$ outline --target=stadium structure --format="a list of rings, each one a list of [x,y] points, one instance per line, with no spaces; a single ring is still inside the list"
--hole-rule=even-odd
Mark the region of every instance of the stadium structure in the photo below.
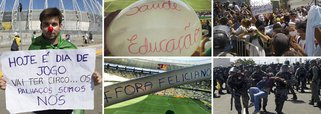
[[[100,30],[102,21],[101,20],[102,5],[96,0],[56,0],[59,4],[59,6],[53,6],[61,9],[64,16],[63,19],[64,30],[69,31],[95,31]],[[34,9],[33,7],[35,2],[40,0],[28,0],[28,6],[23,6],[19,4],[21,0],[15,0],[13,5],[12,10],[7,11],[5,10],[7,5],[6,3],[13,0],[2,0],[0,7],[0,17],[1,27],[0,27],[2,31],[6,31],[11,30],[16,31],[20,30],[25,31],[36,31],[40,30],[40,26],[39,15],[43,9]],[[65,2],[71,2],[73,9],[69,10],[65,9]],[[53,2],[53,0],[41,0],[44,1],[44,8],[48,8],[48,3]],[[79,4],[81,3],[85,10],[80,10]],[[20,6],[27,7],[23,9],[19,9]]]
[[[17,31],[22,39],[21,46],[25,49],[31,44],[31,40],[32,32],[36,31],[38,37],[41,33],[39,17],[43,9],[51,7],[56,7],[62,11],[63,15],[63,20],[62,36],[65,37],[65,34],[69,34],[71,37],[71,41],[77,45],[83,44],[83,36],[87,33],[92,32],[95,36],[95,43],[99,43],[101,39],[102,27],[102,0],[0,0],[0,48],[4,49],[10,47],[13,39],[13,34]]]
[[[119,103],[106,106],[106,98],[105,101],[105,114],[148,114],[146,113],[164,114],[167,110],[171,110],[179,114],[211,114],[211,79],[210,77],[207,79],[193,82],[171,87],[163,90],[158,91],[136,98],[126,100]],[[138,80],[143,80],[143,78],[156,76],[158,74],[175,71],[179,69],[183,69],[194,66],[206,64],[212,61],[209,59],[177,59],[155,58],[149,58],[145,59],[139,58],[105,58],[104,69],[104,76],[105,98],[109,97],[111,96],[106,95],[106,91],[113,90],[105,88],[112,85],[116,85],[120,83],[132,83],[129,81]]]

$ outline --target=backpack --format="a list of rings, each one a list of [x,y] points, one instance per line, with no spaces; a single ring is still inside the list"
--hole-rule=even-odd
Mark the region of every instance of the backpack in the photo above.
[[[19,49],[19,47],[16,41],[16,39],[14,39],[11,46],[11,51],[18,51]]]

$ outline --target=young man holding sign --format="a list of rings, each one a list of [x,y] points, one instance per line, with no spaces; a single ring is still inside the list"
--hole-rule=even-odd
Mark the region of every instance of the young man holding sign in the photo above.
[[[29,48],[29,50],[34,50],[53,49],[77,49],[77,47],[73,44],[63,39],[62,39],[60,31],[62,27],[62,23],[61,25],[63,15],[62,14],[59,9],[55,8],[49,8],[44,10],[43,10],[40,15],[40,20],[41,24],[40,26],[42,31],[42,35],[37,37],[32,43]],[[38,111],[32,113],[36,114],[70,114],[72,113],[72,109],[68,110],[52,110]],[[97,85],[101,83],[101,77],[99,73],[95,72],[92,74],[92,78],[96,86]],[[2,76],[0,79],[0,88],[4,90],[6,87],[6,81]]]

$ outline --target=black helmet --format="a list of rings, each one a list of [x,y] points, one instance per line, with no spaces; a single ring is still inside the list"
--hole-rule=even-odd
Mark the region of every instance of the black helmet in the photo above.
[[[287,65],[282,65],[280,69],[281,72],[287,72],[289,70],[289,66]]]
[[[237,73],[238,71],[239,70],[235,67],[233,67],[229,70],[229,74],[233,73]]]
[[[312,59],[311,61],[310,59],[310,64],[316,64],[316,60]]]
[[[219,49],[224,48],[228,45],[230,41],[230,37],[229,37],[231,33],[230,29],[231,28],[225,25],[217,25],[219,26],[214,26],[213,29],[214,33],[213,31],[214,43],[214,48]]]
[[[289,60],[285,60],[287,61],[284,61],[284,65],[290,65],[290,64]]]

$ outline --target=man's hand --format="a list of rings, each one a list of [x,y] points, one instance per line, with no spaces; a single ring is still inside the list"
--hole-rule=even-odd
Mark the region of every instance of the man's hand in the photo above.
[[[102,80],[102,79],[101,75],[97,72],[95,71],[92,75],[92,80],[93,80],[95,85],[97,85],[101,84]]]
[[[6,82],[3,76],[1,76],[0,79],[0,89],[5,90],[6,88]]]

